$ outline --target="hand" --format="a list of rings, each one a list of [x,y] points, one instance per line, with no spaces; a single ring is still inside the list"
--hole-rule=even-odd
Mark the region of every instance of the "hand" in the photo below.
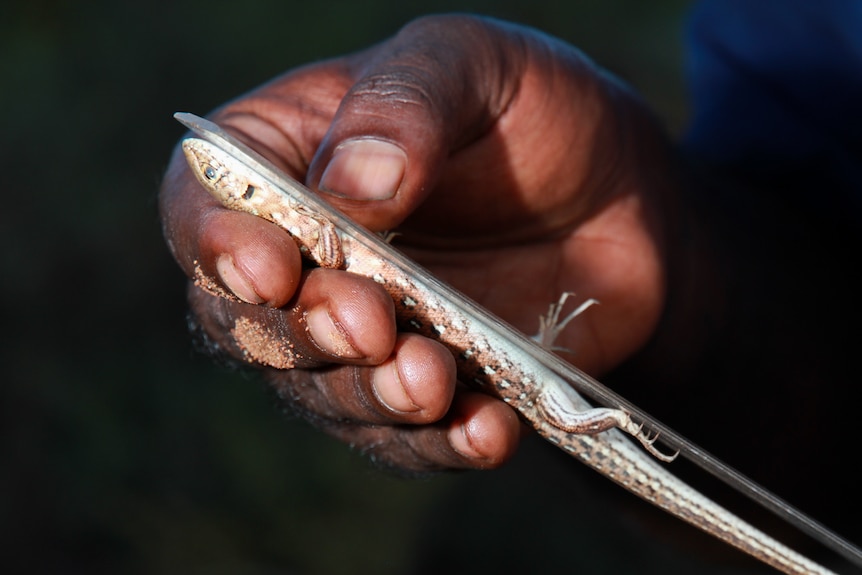
[[[527,333],[536,333],[539,317],[565,290],[602,301],[567,327],[555,345],[575,351],[574,363],[596,375],[619,364],[645,344],[656,327],[665,300],[665,204],[672,171],[664,138],[634,95],[570,46],[529,29],[474,17],[446,16],[417,19],[393,38],[364,52],[294,70],[217,111],[211,117],[372,231],[398,230],[396,245],[440,277]],[[507,459],[516,449],[521,426],[512,410],[502,402],[457,386],[453,358],[439,343],[396,330],[392,302],[375,282],[344,272],[319,269],[303,271],[297,247],[284,231],[261,219],[221,208],[191,177],[179,152],[175,154],[162,186],[161,203],[165,234],[177,261],[195,282],[189,300],[208,339],[235,357],[263,365],[274,387],[297,409],[331,433],[386,464],[412,470],[495,467]]]

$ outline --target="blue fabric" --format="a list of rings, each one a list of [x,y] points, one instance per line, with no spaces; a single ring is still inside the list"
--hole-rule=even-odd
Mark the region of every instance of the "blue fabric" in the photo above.
[[[685,142],[688,151],[698,160],[758,186],[810,203],[815,198],[824,199],[834,207],[850,207],[860,215],[862,206],[862,2],[855,0],[705,0],[692,12],[687,40],[689,45],[687,68],[693,109],[692,120]]]

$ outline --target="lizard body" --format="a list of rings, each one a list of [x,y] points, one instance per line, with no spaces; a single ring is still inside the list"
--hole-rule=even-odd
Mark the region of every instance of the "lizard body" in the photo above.
[[[541,360],[546,351],[420,268],[377,237],[349,221],[302,186],[288,178],[212,124],[195,117],[196,125],[205,125],[204,136],[215,133],[220,143],[187,137],[181,144],[191,169],[202,185],[228,208],[244,211],[274,222],[292,234],[302,253],[319,265],[363,275],[382,285],[394,300],[399,328],[426,335],[446,345],[456,358],[459,380],[506,402],[543,437],[634,494],[787,574],[822,574],[831,573],[724,509],[677,478],[655,459],[672,460],[653,446],[654,438],[645,433],[626,410],[591,406],[563,375]],[[222,139],[234,149],[226,152]],[[641,448],[635,445],[630,438],[639,440]]]

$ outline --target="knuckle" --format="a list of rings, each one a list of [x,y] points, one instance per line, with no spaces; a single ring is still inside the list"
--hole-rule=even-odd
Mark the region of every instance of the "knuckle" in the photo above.
[[[319,366],[320,362],[316,359],[314,348],[309,345],[299,318],[295,309],[275,309],[234,301],[193,284],[189,291],[190,312],[188,318],[188,325],[198,349],[208,355],[233,366],[264,368],[273,368],[281,371]]]
[[[420,67],[404,64],[390,64],[363,77],[354,86],[348,95],[347,103],[356,112],[375,115],[377,110],[387,110],[387,114],[408,112],[428,115],[431,120],[444,112],[440,107],[445,98],[441,98],[441,86],[436,86],[430,81],[431,71],[423,71]]]
[[[326,429],[334,425],[356,425],[379,424],[387,421],[380,414],[379,408],[370,398],[370,394],[363,392],[367,387],[366,369],[354,366],[340,366],[323,369],[300,369],[270,372],[267,378],[286,410],[309,421],[316,426]]]
[[[301,418],[322,431],[345,443],[362,454],[377,468],[409,476],[418,476],[453,468],[464,467],[464,463],[449,447],[439,425],[417,425],[413,426],[395,425],[381,417],[374,406],[359,393],[354,393],[347,399],[343,394],[350,381],[356,382],[365,369],[346,367],[333,370],[294,370],[270,374],[269,381],[284,411],[292,416]]]
[[[355,426],[341,429],[333,434],[341,439],[347,438],[353,446],[376,468],[407,477],[422,477],[457,467],[445,456],[441,457],[436,448],[428,449],[427,440],[416,441],[421,437],[427,438],[429,434],[428,428],[406,428],[374,426]]]
[[[280,373],[269,379],[283,410],[291,416],[301,418],[316,428],[347,444],[366,458],[376,468],[407,477],[420,477],[452,469],[497,467],[502,461],[490,461],[479,464],[454,451],[448,440],[447,425],[429,424],[406,425],[394,423],[379,414],[375,405],[363,401],[362,394],[355,393],[349,398],[344,397],[342,384],[361,376],[362,368],[345,367],[334,370],[294,370]],[[333,371],[342,373],[333,377]]]

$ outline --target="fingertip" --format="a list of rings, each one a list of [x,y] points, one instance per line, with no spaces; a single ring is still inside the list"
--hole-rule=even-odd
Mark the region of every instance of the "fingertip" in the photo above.
[[[211,216],[205,219],[200,237],[201,266],[216,277],[225,288],[243,302],[279,307],[286,304],[293,296],[299,284],[302,266],[300,253],[292,239],[284,232],[271,224],[253,216],[217,209]]]
[[[471,462],[474,467],[482,469],[496,468],[506,462],[515,452],[520,438],[520,423],[514,411],[499,400],[481,394],[469,392],[460,396],[455,407],[456,414],[449,428],[448,437],[452,449]]]
[[[456,368],[453,356],[446,348],[439,343],[415,334],[402,334],[398,339],[392,357],[377,368],[372,377],[372,387],[375,395],[382,404],[396,414],[405,416],[412,424],[423,424],[437,421],[443,417],[449,409],[454,395],[456,380]]]
[[[391,297],[373,280],[336,270],[314,269],[307,274],[304,281],[298,306],[304,309],[308,334],[315,345],[338,360],[357,360],[350,363],[378,365],[388,358],[392,352],[396,339],[395,311]]]

